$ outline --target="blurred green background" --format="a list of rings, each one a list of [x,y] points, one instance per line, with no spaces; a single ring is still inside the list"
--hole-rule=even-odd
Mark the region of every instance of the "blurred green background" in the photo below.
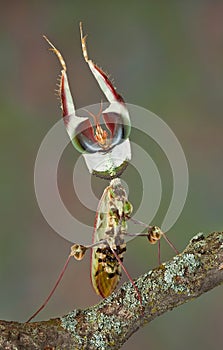
[[[1,115],[0,121],[1,159],[0,185],[1,191],[0,280],[0,319],[25,321],[39,306],[54,282],[69,252],[70,243],[64,240],[49,227],[39,210],[34,191],[33,172],[36,155],[40,144],[46,133],[60,118],[59,104],[54,95],[54,90],[60,67],[55,57],[48,52],[48,47],[41,35],[46,34],[61,51],[67,62],[71,86],[77,107],[100,102],[101,94],[82,57],[80,43],[78,23],[83,20],[85,32],[89,34],[88,43],[91,58],[113,76],[116,86],[127,102],[139,105],[152,111],[161,117],[172,129],[182,145],[188,162],[190,178],[188,198],[183,213],[167,235],[181,251],[193,235],[201,231],[206,233],[216,230],[222,230],[223,165],[222,158],[222,142],[223,60],[223,3],[218,1],[139,1],[135,2],[123,1],[104,2],[98,1],[19,1],[5,2],[1,3],[0,26],[1,53],[0,57]],[[194,348],[208,350],[222,347],[222,327],[223,321],[222,286],[197,299],[159,318],[130,338],[122,349],[149,348],[170,350]],[[100,300],[93,292],[89,276],[89,255],[81,263],[73,262],[70,266],[60,286],[46,309],[39,316],[39,320],[63,314],[72,309],[91,305]],[[129,271],[134,278],[157,264],[157,252],[154,247],[146,246],[144,241],[137,239],[129,243],[125,261]],[[75,152],[70,145],[65,152],[60,171],[60,187],[65,203],[75,211],[78,204],[71,188]],[[166,194],[170,197],[170,175],[165,176],[166,163],[159,159],[162,179],[167,187]],[[136,205],[131,189],[134,184],[130,169],[123,177],[129,182],[131,202]],[[167,259],[174,254],[164,243],[162,249],[162,259]],[[94,178],[99,197],[107,183]],[[89,219],[89,225],[94,221],[94,214],[86,211],[81,214]]]

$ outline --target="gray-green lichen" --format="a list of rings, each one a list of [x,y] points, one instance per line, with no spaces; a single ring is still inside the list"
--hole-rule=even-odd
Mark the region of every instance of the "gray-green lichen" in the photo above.
[[[106,345],[105,341],[104,336],[100,333],[94,333],[92,336],[92,337],[89,341],[90,344],[96,349],[106,350],[108,348],[104,346]]]
[[[140,300],[141,294],[139,298],[139,296],[131,283],[126,283],[122,286],[122,290],[126,291],[125,292],[125,296],[123,300],[123,304],[129,311],[134,313],[134,310],[136,310],[136,308],[140,307]],[[137,287],[139,287],[138,284]]]
[[[221,244],[220,248],[222,249],[223,247],[223,234],[219,235],[219,241]]]
[[[95,349],[108,349],[108,344],[112,348],[114,345],[114,338],[119,334],[121,334],[125,320],[120,321],[120,318],[115,315],[111,314],[108,315],[104,313],[98,313],[94,311],[91,311],[86,313],[86,322],[90,322],[89,323],[94,325],[94,331],[91,336],[89,342],[93,347]]]
[[[190,296],[190,287],[187,282],[187,279],[185,278],[188,274],[195,273],[196,269],[200,266],[199,260],[194,254],[188,253],[184,253],[186,254],[179,255],[173,258],[170,262],[164,263],[158,268],[151,271],[146,274],[141,278],[138,279],[136,284],[139,289],[141,293],[142,300],[142,304],[145,305],[153,300],[156,300],[161,291],[166,291],[170,289],[177,293],[186,293]],[[125,291],[125,298],[123,301],[124,304],[128,305],[128,308],[136,308],[139,303],[136,293],[132,293],[132,285],[130,284],[124,285],[122,287]]]
[[[61,317],[61,323],[62,327],[63,327],[72,333],[76,331],[75,330],[77,323],[76,318],[77,314],[77,310],[73,310],[73,311],[68,314],[68,315]]]
[[[109,315],[102,312],[101,313],[96,310],[91,310],[87,312],[85,312],[86,322],[90,324],[94,324],[95,326],[95,330],[101,332],[102,329],[106,329],[106,331],[109,335],[110,332],[114,332],[118,334],[120,333],[120,327],[122,323],[118,317],[113,315],[114,314],[109,314]]]
[[[80,329],[79,328],[77,320],[78,312],[75,310],[67,315],[61,318],[61,325],[73,335],[77,341],[80,349],[106,349],[113,348],[115,344],[114,340],[118,335],[122,333],[124,326],[128,327],[128,319],[122,315],[118,316],[113,314],[112,309],[110,313],[105,313],[103,309],[105,307],[100,304],[95,307],[82,312],[83,317],[81,321],[83,323]],[[84,330],[83,324],[90,326],[88,332],[88,329]],[[109,298],[107,298],[106,303],[107,305]],[[87,344],[85,343],[87,338]]]
[[[204,238],[204,233],[202,232],[200,232],[196,234],[190,241],[190,243],[192,243],[196,241],[203,240]]]
[[[76,327],[78,323],[76,319],[77,313],[78,315],[78,310],[73,310],[65,316],[64,316],[60,318],[61,322],[61,326],[75,336],[76,340],[79,345],[79,348],[80,350],[82,345],[83,347],[83,341],[82,337],[79,336],[76,330]]]
[[[164,291],[170,288],[174,290],[175,292],[180,293],[185,292],[189,294],[190,292],[188,285],[187,285],[183,283],[183,278],[185,275],[185,273],[194,273],[197,268],[198,268],[200,264],[193,254],[187,254],[177,256],[173,258],[171,262],[163,264],[165,267],[164,278],[165,284],[163,287]],[[180,282],[179,284],[179,280],[180,278]]]

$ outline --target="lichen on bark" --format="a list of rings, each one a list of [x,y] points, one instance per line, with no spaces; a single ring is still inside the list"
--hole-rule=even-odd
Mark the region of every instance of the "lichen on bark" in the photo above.
[[[131,283],[125,283],[115,292],[98,304],[84,310],[75,310],[62,317],[43,322],[23,323],[0,321],[0,349],[17,350],[21,349],[28,350],[36,350],[89,349],[113,350],[119,349],[134,332],[160,315],[186,302],[190,301],[217,286],[223,282],[223,232],[214,232],[205,237],[200,233],[193,237],[184,251],[163,264],[139,277],[135,282],[142,297],[142,306]]]

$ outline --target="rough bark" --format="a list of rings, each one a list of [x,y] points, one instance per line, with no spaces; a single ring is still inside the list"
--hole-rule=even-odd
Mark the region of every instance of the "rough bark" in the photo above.
[[[46,350],[67,349],[99,349],[103,350],[112,349],[120,349],[127,339],[141,327],[150,322],[158,316],[178,306],[199,296],[217,286],[223,282],[223,232],[215,232],[210,234],[205,238],[203,234],[199,234],[192,238],[186,249],[171,260],[150,271],[137,279],[136,284],[141,293],[143,308],[140,304],[135,291],[131,283],[126,283],[116,292],[96,305],[84,310],[75,310],[62,317],[43,322],[23,323],[0,321],[0,349],[16,350],[20,349],[27,350],[42,349]]]

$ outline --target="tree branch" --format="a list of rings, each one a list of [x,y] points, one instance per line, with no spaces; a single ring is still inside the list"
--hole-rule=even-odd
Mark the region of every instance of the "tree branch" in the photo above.
[[[120,349],[127,339],[141,327],[150,322],[158,316],[182,304],[195,298],[217,286],[223,282],[223,233],[215,232],[210,234],[205,238],[203,234],[199,234],[192,239],[187,247],[183,252],[167,262],[138,278],[135,282],[142,296],[143,310],[141,306],[131,283],[126,283],[116,292],[96,305],[84,310],[74,310],[65,316],[47,321],[31,323],[23,323],[0,321],[0,349],[16,349],[32,350],[42,349],[47,350],[68,349]]]

